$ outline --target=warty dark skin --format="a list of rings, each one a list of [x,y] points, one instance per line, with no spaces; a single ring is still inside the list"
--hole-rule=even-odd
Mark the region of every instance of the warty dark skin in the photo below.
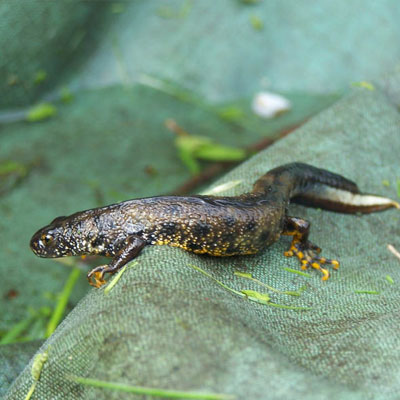
[[[281,235],[293,236],[291,247],[284,255],[298,257],[304,270],[310,266],[320,271],[324,280],[329,279],[329,271],[321,266],[330,264],[336,269],[339,265],[338,261],[319,257],[320,249],[308,241],[310,222],[287,215],[290,201],[327,210],[350,213],[367,213],[384,210],[392,207],[400,208],[398,203],[383,197],[361,193],[355,183],[337,174],[302,163],[291,163],[273,169],[256,181],[251,192],[231,197],[205,196],[166,196],[137,199],[75,213],[66,217],[59,217],[33,235],[30,244],[32,250],[38,257],[58,257],[84,255],[100,255],[113,258],[110,263],[93,269],[88,275],[89,283],[98,288],[105,283],[104,273],[114,273],[137,256],[146,245],[166,245],[175,246],[194,253],[215,256],[229,256],[254,254],[277,241]]]

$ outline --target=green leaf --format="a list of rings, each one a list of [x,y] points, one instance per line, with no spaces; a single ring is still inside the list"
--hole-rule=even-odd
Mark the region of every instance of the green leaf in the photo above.
[[[234,399],[232,395],[213,393],[205,393],[182,391],[172,390],[168,390],[157,388],[152,388],[140,386],[136,386],[120,383],[104,381],[96,379],[74,376],[70,376],[69,379],[81,384],[89,386],[96,387],[124,392],[144,395],[153,397],[157,397],[179,399],[192,399],[215,400],[227,400]]]
[[[46,80],[47,76],[47,75],[46,71],[42,70],[38,70],[36,74],[34,79],[34,83],[37,84],[39,84]]]
[[[351,85],[354,87],[359,87],[367,89],[372,91],[376,89],[375,88],[373,84],[369,82],[363,81],[359,81],[361,82],[353,82]]]
[[[252,274],[248,273],[246,273],[238,271],[234,271],[234,275],[237,276],[249,279],[253,279],[253,278]]]
[[[238,271],[234,271],[234,275],[242,277],[253,281],[262,286],[267,288],[267,289],[272,291],[276,293],[288,295],[295,296],[299,297],[303,291],[308,287],[306,286],[302,287],[296,291],[282,291],[270,286],[263,282],[253,277],[251,274]]]
[[[57,111],[56,107],[53,105],[49,103],[42,103],[32,107],[28,112],[26,116],[26,120],[30,122],[36,122],[44,120],[49,118],[55,115]]]
[[[310,274],[303,272],[299,270],[293,269],[288,267],[284,267],[284,271],[285,270],[292,273],[306,277],[310,278],[311,276]]]
[[[46,331],[46,336],[49,337],[55,330],[64,314],[68,301],[71,295],[73,289],[81,273],[81,272],[78,268],[74,268],[71,272],[67,280],[61,293],[53,313],[47,326]]]
[[[257,299],[260,302],[264,304],[266,304],[270,302],[270,297],[268,294],[262,293],[256,291],[250,290],[241,290],[242,293],[251,298]]]
[[[61,101],[65,103],[69,103],[73,100],[73,96],[72,93],[67,86],[64,86],[60,91],[60,95]]]
[[[200,172],[200,166],[196,160],[215,161],[240,161],[246,157],[246,151],[242,149],[221,145],[207,137],[187,134],[178,135],[175,141],[175,144],[178,149],[178,153],[182,161],[192,174],[196,174]]]
[[[192,154],[194,154],[196,150],[202,146],[211,144],[212,143],[211,139],[210,139],[206,137],[194,136],[196,135],[183,134],[185,135],[179,135],[175,140],[175,144],[180,151],[183,151]]]
[[[400,199],[400,179],[397,179],[396,184],[397,182],[397,195]]]
[[[378,295],[381,293],[375,290],[355,290],[355,293],[358,294],[365,294]]]
[[[225,146],[213,142],[209,144],[205,144],[201,146],[195,150],[195,155],[197,158],[209,161],[240,161],[246,158],[247,154],[245,150],[233,147]]]
[[[240,121],[245,117],[245,113],[243,109],[241,107],[234,105],[229,106],[223,107],[218,110],[217,109],[217,114],[223,119],[230,122],[236,122]]]
[[[194,175],[198,174],[201,170],[200,164],[197,161],[193,154],[189,149],[181,148],[178,152],[180,158],[183,163],[191,173],[193,175]]]
[[[254,29],[255,30],[260,31],[263,29],[264,25],[264,24],[261,18],[255,15],[251,15],[253,16],[250,16],[250,20],[251,24]]]
[[[34,358],[31,369],[31,374],[34,381],[31,386],[27,394],[24,399],[25,400],[30,400],[32,395],[34,392],[38,381],[39,381],[42,370],[45,363],[47,362],[48,358],[48,353],[46,350],[45,352],[37,354]]]
[[[0,176],[8,175],[14,173],[15,173],[22,177],[26,175],[28,171],[28,170],[25,165],[16,161],[9,160],[5,160],[7,161],[0,162]]]
[[[386,277],[385,277],[387,281],[391,284],[394,284],[394,280],[393,279],[390,275],[386,275]]]
[[[192,264],[189,264],[187,265],[194,269],[206,276],[214,281],[220,286],[232,293],[237,295],[244,298],[245,294],[236,290],[231,288],[212,276],[212,275],[207,272],[199,267]]]
[[[35,314],[30,316],[18,322],[7,331],[1,339],[0,342],[1,345],[8,344],[15,342],[20,335],[31,325],[35,318]]]
[[[118,272],[109,283],[105,289],[104,288],[104,292],[106,295],[110,292],[120,279],[123,274],[128,267],[129,265],[129,268],[136,266],[138,263],[139,262],[135,261],[131,264],[127,264],[119,271]]]

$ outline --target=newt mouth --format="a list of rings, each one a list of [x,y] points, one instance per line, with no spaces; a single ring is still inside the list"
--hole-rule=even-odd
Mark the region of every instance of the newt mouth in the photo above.
[[[41,235],[40,235],[38,231],[31,239],[30,242],[30,247],[34,254],[40,257],[44,257],[46,255],[45,246],[43,242],[40,238]]]

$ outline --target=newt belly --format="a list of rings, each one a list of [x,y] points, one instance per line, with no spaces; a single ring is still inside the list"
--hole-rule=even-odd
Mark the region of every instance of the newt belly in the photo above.
[[[113,258],[109,264],[95,268],[88,274],[89,283],[97,287],[105,283],[104,273],[114,273],[138,255],[145,245],[170,245],[199,254],[208,254],[212,256],[228,256],[254,254],[278,240],[282,234],[293,236],[291,247],[284,255],[298,257],[303,269],[310,267],[320,270],[324,279],[328,279],[329,271],[321,265],[330,264],[336,269],[340,263],[319,256],[320,249],[308,241],[310,224],[303,219],[287,216],[287,209],[290,201],[334,211],[368,213],[393,207],[400,208],[398,203],[383,197],[360,193],[356,184],[339,175],[301,163],[292,163],[271,170],[256,181],[251,192],[231,197],[203,196],[167,196],[136,199],[76,213],[66,217],[59,217],[33,235],[30,245],[34,253],[41,257],[58,257],[80,255],[101,255]]]

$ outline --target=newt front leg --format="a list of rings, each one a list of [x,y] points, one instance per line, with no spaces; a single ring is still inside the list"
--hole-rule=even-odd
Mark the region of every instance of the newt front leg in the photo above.
[[[335,269],[339,268],[339,261],[325,258],[318,255],[321,251],[321,249],[308,240],[310,225],[308,221],[299,218],[287,216],[286,218],[284,230],[281,235],[288,235],[293,237],[290,249],[283,254],[288,257],[296,256],[301,263],[301,268],[304,270],[311,267],[322,272],[322,280],[327,280],[330,276],[329,270],[320,266],[326,264],[331,265]]]
[[[121,248],[114,257],[111,262],[107,265],[98,266],[90,271],[87,276],[90,285],[98,288],[105,284],[106,282],[104,278],[105,273],[113,274],[115,273],[126,264],[137,256],[146,244],[144,240],[136,236],[130,236],[123,243]]]

